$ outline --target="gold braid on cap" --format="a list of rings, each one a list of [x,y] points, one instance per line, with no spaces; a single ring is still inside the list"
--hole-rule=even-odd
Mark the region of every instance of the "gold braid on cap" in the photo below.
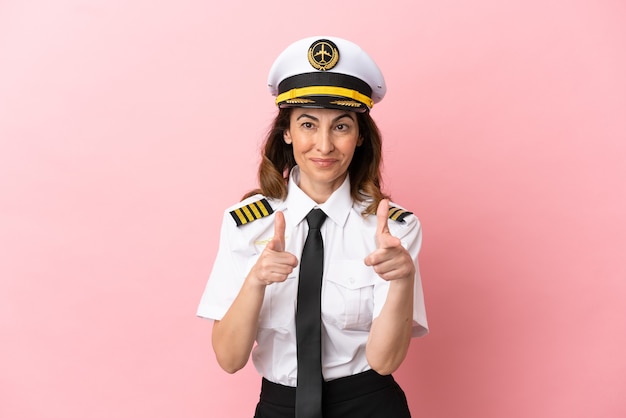
[[[350,107],[360,107],[364,104],[355,101],[341,100],[336,100],[338,101],[333,101],[329,103],[331,104],[343,106]]]
[[[311,86],[309,87],[295,88],[278,95],[275,102],[278,105],[289,100],[298,99],[304,96],[337,96],[355,100],[364,104],[371,109],[374,104],[373,100],[368,96],[351,89],[334,86]]]
[[[288,99],[284,102],[286,103],[291,104],[306,104],[315,103],[315,101],[310,99],[300,98],[296,98],[292,99]]]

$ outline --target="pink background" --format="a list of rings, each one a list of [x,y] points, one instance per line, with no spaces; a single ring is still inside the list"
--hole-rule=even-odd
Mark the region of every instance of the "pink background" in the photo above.
[[[273,58],[290,42],[309,35],[333,34],[357,41],[379,62],[389,85],[388,97],[372,111],[384,134],[386,187],[397,201],[418,213],[425,227],[421,260],[431,334],[412,342],[409,357],[395,376],[406,390],[414,417],[514,418],[519,417],[626,417],[626,75],[626,4],[621,0],[408,1],[220,2],[199,1],[3,0],[0,11],[0,417],[250,417],[258,396],[259,378],[251,365],[231,377],[218,368],[210,347],[210,325],[194,314],[215,254],[222,211],[254,185],[259,143],[275,111],[264,83]]]

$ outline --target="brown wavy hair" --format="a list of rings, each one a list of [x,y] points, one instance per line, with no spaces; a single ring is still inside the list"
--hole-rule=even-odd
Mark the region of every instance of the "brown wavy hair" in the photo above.
[[[362,214],[375,214],[378,205],[381,200],[389,197],[381,191],[382,141],[380,131],[371,116],[367,113],[356,113],[360,137],[364,138],[363,143],[357,146],[348,170],[350,181],[351,196],[356,201],[362,202],[372,200]],[[262,158],[258,170],[259,188],[249,192],[243,197],[244,199],[258,193],[270,198],[285,199],[287,195],[287,187],[290,170],[296,165],[292,145],[285,143],[283,134],[285,130],[289,129],[291,112],[290,108],[279,109],[262,146]]]

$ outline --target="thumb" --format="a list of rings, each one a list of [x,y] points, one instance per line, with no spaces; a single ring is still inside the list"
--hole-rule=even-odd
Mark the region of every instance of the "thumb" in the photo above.
[[[268,245],[271,250],[279,252],[283,252],[285,248],[285,220],[284,215],[281,211],[277,211],[275,215],[274,236]]]
[[[381,234],[389,233],[388,221],[389,205],[389,199],[382,199],[379,203],[377,210],[377,223],[376,234],[377,240]]]

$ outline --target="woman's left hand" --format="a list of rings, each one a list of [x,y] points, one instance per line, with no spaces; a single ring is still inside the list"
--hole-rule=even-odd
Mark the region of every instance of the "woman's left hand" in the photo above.
[[[391,235],[388,225],[389,199],[384,199],[380,201],[377,210],[377,222],[376,237],[377,249],[368,255],[365,259],[365,264],[372,267],[377,274],[383,279],[389,281],[393,280],[413,278],[415,274],[415,267],[410,254],[402,245],[400,239]]]

